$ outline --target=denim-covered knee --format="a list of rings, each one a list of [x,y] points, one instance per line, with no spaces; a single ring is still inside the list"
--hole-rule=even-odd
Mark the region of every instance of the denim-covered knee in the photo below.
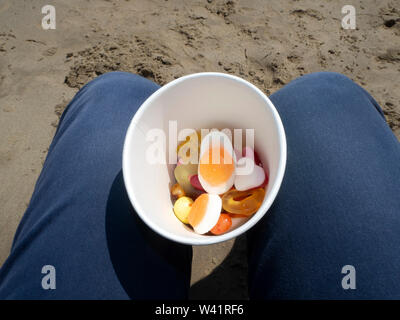
[[[316,102],[326,100],[334,95],[339,96],[358,94],[361,93],[359,86],[349,78],[342,74],[334,72],[316,72],[301,76],[295,79],[276,92],[271,97],[272,101],[277,100],[280,102],[306,107],[299,102],[304,101],[310,102],[310,99]]]
[[[378,104],[367,91],[346,76],[339,73],[331,72],[318,72],[303,76],[291,82],[276,92],[270,97],[280,114],[285,126],[292,125],[298,128],[302,126],[314,132],[314,136],[318,136],[321,130],[329,128],[332,132],[339,122],[356,123],[370,121],[377,115],[373,113],[378,111],[378,115],[384,119],[383,113]]]
[[[323,85],[340,85],[344,84],[352,86],[359,86],[355,82],[345,75],[340,73],[327,71],[322,71],[320,72],[316,72],[304,75],[296,79],[292,82],[293,84],[299,82],[303,83],[306,82],[314,86]]]
[[[116,71],[103,74],[89,82],[79,91],[74,99],[79,99],[82,97],[86,97],[82,100],[85,102],[86,107],[92,106],[98,110],[102,106],[112,103],[116,107],[123,108],[123,106],[128,106],[134,101],[141,103],[149,96],[161,86],[141,76],[127,72],[122,72]]]
[[[87,83],[75,96],[69,104],[63,114],[60,120],[60,124],[75,118],[79,115],[90,113],[92,118],[101,117],[115,111],[124,112],[129,116],[136,111],[139,106],[154,92],[160,87],[155,83],[138,75],[126,72],[110,72],[100,76]]]
[[[139,75],[127,72],[116,71],[112,72],[109,72],[101,75],[86,84],[85,87],[94,88],[101,90],[108,90],[111,88],[120,88],[122,89],[133,84],[141,86],[146,86],[159,87],[155,83]]]
[[[363,88],[344,74],[333,72],[322,71],[308,74],[298,78],[291,82],[285,88],[292,88],[294,92],[310,93],[314,95],[319,95],[321,98],[330,96],[332,101],[336,99],[341,101],[348,100],[346,101],[357,100],[363,100],[374,107],[384,118],[384,115],[382,109],[372,96]]]

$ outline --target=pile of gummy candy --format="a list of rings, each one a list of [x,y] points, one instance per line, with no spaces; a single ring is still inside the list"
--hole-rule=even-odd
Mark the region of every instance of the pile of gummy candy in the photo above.
[[[172,186],[171,193],[175,201],[173,209],[176,216],[180,221],[192,227],[197,234],[207,234],[219,235],[228,231],[232,225],[232,218],[247,218],[257,212],[265,197],[265,188],[268,183],[268,177],[256,152],[248,147],[244,148],[242,154],[233,148],[232,143],[214,146],[213,139],[229,139],[227,135],[220,131],[211,131],[201,140],[200,131],[188,136],[178,147],[178,162],[174,172],[177,183]],[[235,175],[237,167],[249,165],[253,169],[249,174]],[[198,157],[195,161],[188,161],[192,148],[196,148]]]

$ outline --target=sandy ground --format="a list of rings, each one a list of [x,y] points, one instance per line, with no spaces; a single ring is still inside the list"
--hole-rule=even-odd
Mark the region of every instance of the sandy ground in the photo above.
[[[305,73],[326,70],[344,73],[369,91],[383,108],[389,124],[396,135],[400,138],[400,0],[374,0],[352,1],[357,11],[357,30],[345,30],[341,28],[341,8],[349,1],[243,0],[162,1],[138,0],[54,0],[50,3],[56,7],[57,30],[43,30],[41,8],[51,1],[37,0],[0,0],[0,265],[8,255],[13,235],[27,205],[62,111],[68,102],[83,84],[100,74],[114,70],[122,70],[140,74],[161,84],[188,73],[204,71],[215,71],[231,73],[246,78],[269,95],[293,79]],[[246,298],[245,237],[218,245],[195,248],[194,255],[191,297],[199,298]]]

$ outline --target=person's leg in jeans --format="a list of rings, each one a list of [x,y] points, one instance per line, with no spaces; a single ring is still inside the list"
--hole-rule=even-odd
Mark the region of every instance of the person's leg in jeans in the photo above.
[[[270,97],[280,114],[286,132],[288,149],[286,173],[279,193],[272,207],[263,219],[248,233],[249,253],[249,289],[251,298],[294,299],[308,298],[345,299],[349,298],[372,299],[400,298],[400,144],[386,123],[381,109],[368,93],[348,78],[340,74],[323,72],[308,75],[295,80]],[[342,288],[342,279],[350,272],[340,273],[345,265],[354,266],[356,290]],[[351,284],[347,277],[343,283]]]
[[[122,148],[126,131],[131,119],[143,101],[160,87],[151,81],[129,73],[116,72],[103,75],[86,85],[75,97],[64,112],[28,208],[17,230],[10,255],[0,271],[0,299],[8,298],[13,299],[99,299],[186,298],[190,281],[191,247],[177,244],[158,236],[140,221],[134,213],[126,194],[121,174]],[[43,290],[42,285],[42,267],[50,264],[56,269],[56,290]]]

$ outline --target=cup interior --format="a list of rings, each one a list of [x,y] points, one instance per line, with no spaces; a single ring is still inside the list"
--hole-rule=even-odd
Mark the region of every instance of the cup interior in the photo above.
[[[279,116],[271,101],[255,86],[238,77],[221,73],[197,73],[174,80],[158,90],[145,101],[134,116],[126,134],[123,152],[123,176],[128,195],[137,213],[146,224],[156,232],[167,238],[181,243],[193,245],[205,245],[225,241],[243,233],[253,226],[268,210],[276,196],[283,178],[286,162],[286,142],[284,130]],[[175,147],[176,137],[173,133],[175,131],[170,121],[176,121],[176,133],[185,128],[198,129],[244,129],[254,129],[254,147],[269,175],[269,180],[264,200],[259,210],[251,218],[234,218],[232,228],[227,233],[220,235],[198,235],[189,227],[180,222],[174,214],[170,188],[175,182],[174,173],[175,164],[170,163],[168,151],[171,143]],[[149,163],[148,156],[156,142],[165,146],[164,163]],[[154,134],[161,131],[165,133],[165,140]]]

